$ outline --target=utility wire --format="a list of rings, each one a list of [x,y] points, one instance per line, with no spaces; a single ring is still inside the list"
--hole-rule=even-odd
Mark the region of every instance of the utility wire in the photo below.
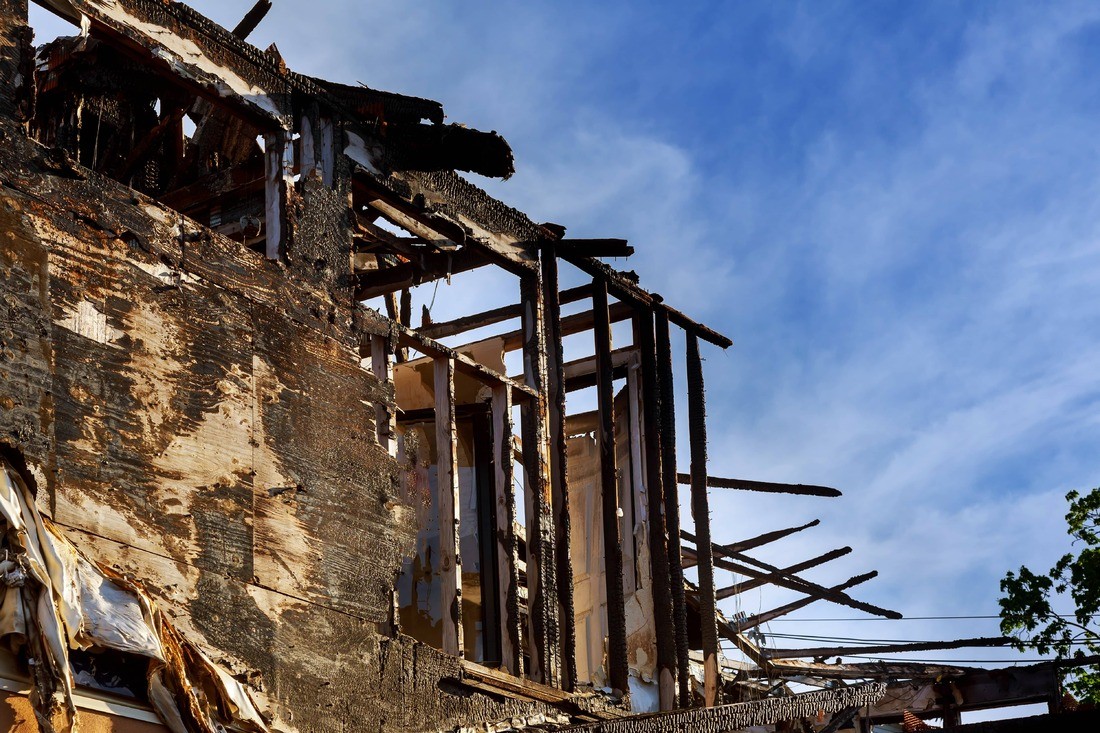
[[[911,616],[898,619],[878,618],[783,618],[772,619],[770,623],[785,622],[842,622],[865,621],[900,621],[933,620],[980,619],[1000,619],[1000,615],[959,615],[957,616]],[[1063,618],[1076,618],[1076,614],[1055,614]],[[1098,617],[1093,614],[1093,618]]]

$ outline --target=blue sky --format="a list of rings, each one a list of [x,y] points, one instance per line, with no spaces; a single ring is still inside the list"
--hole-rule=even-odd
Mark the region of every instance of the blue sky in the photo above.
[[[848,544],[855,553],[813,574],[826,582],[876,567],[882,573],[857,595],[916,616],[996,614],[999,577],[1022,563],[1045,568],[1066,548],[1063,493],[1098,484],[1100,303],[1092,304],[1100,270],[1100,7],[1087,3],[855,2],[603,2],[376,2],[316,0],[308,5],[280,0],[251,40],[263,47],[273,40],[295,70],[442,101],[451,120],[501,132],[516,150],[517,174],[509,182],[478,181],[536,219],[564,223],[572,236],[628,237],[638,254],[615,265],[638,271],[644,284],[736,340],[732,350],[707,352],[712,474],[834,485],[846,492],[842,500],[713,495],[718,537],[729,540],[820,517],[824,524],[763,553],[775,562],[793,561]],[[772,629],[881,638],[940,638],[997,633],[995,620],[772,625]],[[474,293],[438,290],[436,318],[504,303],[514,298],[514,286],[488,276]],[[196,2],[192,5],[231,27],[252,1]],[[788,600],[769,589],[740,603],[750,612]],[[815,618],[860,615],[819,601],[799,615]],[[986,650],[959,658],[993,658]]]

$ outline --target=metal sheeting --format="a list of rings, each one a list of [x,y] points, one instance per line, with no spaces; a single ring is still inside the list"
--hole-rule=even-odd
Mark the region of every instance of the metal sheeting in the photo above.
[[[73,697],[73,676],[67,653],[71,649],[107,648],[159,661],[149,665],[149,701],[173,733],[219,733],[227,727],[265,733],[268,727],[245,688],[178,633],[139,587],[83,556],[37,509],[34,499],[17,473],[0,457],[0,511],[6,532],[0,566],[0,638],[9,637],[26,648],[34,685],[31,698],[45,733],[66,733],[77,730],[77,715]]]

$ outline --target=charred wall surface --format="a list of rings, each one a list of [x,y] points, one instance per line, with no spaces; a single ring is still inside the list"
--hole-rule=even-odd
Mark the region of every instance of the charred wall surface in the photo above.
[[[12,44],[11,1],[3,0],[0,30],[0,443],[24,456],[37,485],[38,503],[83,551],[136,580],[157,598],[178,626],[217,662],[267,697],[277,727],[292,730],[437,730],[539,712],[535,707],[477,693],[443,691],[461,676],[458,660],[391,632],[393,579],[415,536],[411,513],[396,497],[397,462],[375,441],[374,403],[393,403],[392,387],[360,367],[358,348],[367,327],[354,318],[348,296],[328,289],[329,278],[292,278],[285,266],[210,232],[158,204],[29,141],[16,118],[19,54]],[[310,222],[297,236],[320,239],[328,229]],[[339,251],[343,244],[317,241],[317,251]]]

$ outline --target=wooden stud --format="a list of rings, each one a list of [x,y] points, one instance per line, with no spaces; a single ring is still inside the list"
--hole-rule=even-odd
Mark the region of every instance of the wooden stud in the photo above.
[[[698,562],[701,628],[704,662],[705,706],[710,707],[720,704],[719,653],[713,559],[710,526],[709,503],[706,483],[707,473],[705,392],[698,338],[693,331],[687,335],[687,368],[692,509],[698,540],[697,552]]]
[[[521,407],[521,425],[524,472],[527,546],[528,617],[529,621],[528,652],[530,663],[529,675],[535,681],[554,686],[560,683],[560,658],[555,577],[555,559],[549,455],[548,416],[546,390],[546,342],[543,297],[540,272],[536,269],[520,278],[522,313],[524,382],[538,394],[536,400],[525,400]]]
[[[571,544],[570,513],[567,474],[567,451],[565,425],[566,415],[566,399],[563,346],[559,331],[560,310],[557,254],[549,247],[541,251],[541,266],[545,330],[547,342],[547,396],[549,425],[551,498],[555,543],[555,565],[561,661],[561,688],[567,691],[574,691],[577,676],[576,659],[576,641],[573,590],[573,574],[570,554]]]
[[[618,500],[618,477],[614,431],[615,423],[611,325],[609,312],[607,283],[597,278],[593,283],[594,340],[598,366],[598,408],[600,419],[598,434],[600,465],[606,592],[609,636],[608,641],[608,674],[611,687],[624,693],[628,691],[628,653],[625,624],[625,604],[623,584],[623,553]]]
[[[461,602],[462,598],[459,517],[460,495],[457,462],[454,396],[454,359],[438,357],[433,360],[436,410],[437,478],[437,503],[440,551],[443,645],[443,652],[460,657],[464,655],[463,632],[461,618]]]
[[[503,384],[495,384],[492,393],[492,418],[496,551],[501,649],[501,667],[509,673],[518,677],[523,674],[521,641],[522,635],[519,608],[519,593],[518,548],[514,531],[516,511],[513,478],[513,449],[512,400],[511,389]]]
[[[642,382],[645,480],[647,502],[653,602],[655,619],[672,619],[673,615],[666,525],[665,516],[666,511],[663,488],[661,456],[661,402],[660,381],[658,376],[653,314],[648,310],[640,308],[635,316],[634,340],[639,352]],[[660,710],[672,710],[675,706],[676,642],[674,625],[664,622],[657,624],[657,671]]]
[[[680,707],[689,707],[694,703],[689,670],[689,641],[687,625],[687,613],[680,538],[680,513],[676,463],[675,386],[673,374],[669,319],[666,312],[659,310],[654,314],[660,407],[660,430],[661,470],[665,520],[667,527],[667,547],[677,663],[677,677]]]
[[[371,365],[374,376],[382,383],[393,384],[393,357],[389,337],[374,334],[371,338]],[[397,443],[396,438],[396,415],[387,403],[379,402],[375,404],[376,420],[376,431],[378,442],[391,456],[396,456]]]

